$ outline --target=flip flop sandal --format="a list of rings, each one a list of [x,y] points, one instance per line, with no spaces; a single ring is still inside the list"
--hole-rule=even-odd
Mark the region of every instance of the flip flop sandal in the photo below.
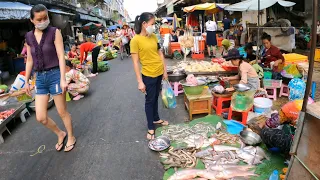
[[[63,147],[63,145],[66,139],[67,135],[66,135],[63,140],[62,143],[59,144],[58,142],[56,145],[58,145],[58,148],[55,147],[58,152],[62,150]],[[59,147],[61,147],[60,150]],[[62,146],[62,147],[61,146]]]
[[[160,120],[159,122],[154,122],[154,124],[159,125],[165,126],[169,125],[169,122],[164,120]]]
[[[64,152],[69,152],[73,150],[76,144],[76,140],[75,138],[75,142],[72,144],[68,146],[66,144]],[[70,150],[66,151],[66,149],[70,148],[71,146],[72,148]]]
[[[149,140],[153,140],[155,137],[154,138],[155,134],[156,133],[150,133],[148,130],[148,135],[152,136],[150,137],[152,138],[146,138]]]

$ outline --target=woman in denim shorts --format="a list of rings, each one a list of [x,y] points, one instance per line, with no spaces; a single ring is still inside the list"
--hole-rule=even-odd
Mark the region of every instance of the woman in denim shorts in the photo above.
[[[63,41],[61,33],[57,28],[49,26],[50,22],[47,8],[41,4],[37,4],[31,10],[30,15],[31,21],[36,28],[26,34],[27,50],[26,77],[27,81],[30,78],[32,69],[36,72],[36,83],[35,88],[36,96],[35,100],[36,108],[36,117],[38,121],[57,135],[58,141],[55,147],[57,151],[61,151],[64,145],[64,141],[68,134],[68,139],[64,149],[65,152],[71,151],[75,146],[76,140],[73,134],[72,124],[70,115],[66,109],[66,97],[65,93],[67,86],[65,75],[65,65]],[[67,133],[61,130],[52,119],[47,116],[47,110],[49,95],[53,96],[56,108],[65,126]],[[31,94],[29,84],[26,82],[26,90],[28,94]]]

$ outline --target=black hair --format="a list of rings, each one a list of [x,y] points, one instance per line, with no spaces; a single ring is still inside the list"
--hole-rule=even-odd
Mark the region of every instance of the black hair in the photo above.
[[[33,6],[31,10],[30,11],[30,15],[31,19],[34,19],[34,14],[40,12],[44,11],[48,11],[46,7],[42,4],[38,4],[34,6]]]
[[[73,64],[71,63],[72,62],[68,60],[64,61],[66,62],[66,66],[70,67],[72,69],[73,68]]]
[[[253,44],[251,43],[247,43],[249,44],[246,44],[244,49],[247,50],[253,50]]]
[[[268,34],[264,32],[261,38],[261,40],[266,40],[271,41],[271,36]]]
[[[182,31],[184,30],[180,31],[179,36],[183,36],[184,35],[184,31]]]
[[[212,19],[212,16],[207,16],[207,21],[212,21],[213,17]]]
[[[175,33],[176,31],[177,30],[172,30],[172,33]]]
[[[142,24],[143,22],[147,22],[155,17],[154,14],[147,12],[143,12],[145,13],[140,14],[142,15],[136,16],[135,20],[134,29],[136,34],[140,34],[142,30]]]
[[[121,29],[120,26],[117,26],[117,29]]]

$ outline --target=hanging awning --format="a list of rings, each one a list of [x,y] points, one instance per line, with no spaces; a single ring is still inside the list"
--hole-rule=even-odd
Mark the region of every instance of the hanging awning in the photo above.
[[[30,11],[32,7],[28,5],[18,2],[0,2],[0,20],[18,20],[29,19],[30,17]]]
[[[100,19],[96,17],[80,13],[79,12],[80,18],[80,19],[85,20],[96,22],[102,23],[101,24],[105,27],[106,27],[106,23],[105,20]]]
[[[214,13],[218,12],[222,10],[227,6],[230,4],[211,3],[203,3],[205,4],[201,4],[190,6],[183,8],[184,13],[185,12],[189,12],[187,13],[192,12],[198,10],[210,11],[210,12]]]
[[[63,15],[74,16],[75,14],[65,12],[60,10],[54,9],[49,9],[48,11],[52,13],[61,14]]]
[[[247,0],[225,7],[225,10],[230,11],[250,11],[257,11],[258,9],[258,1],[256,0]],[[284,7],[290,7],[295,5],[296,3],[288,1],[280,0],[260,0],[260,10],[262,10],[270,7],[277,3]]]

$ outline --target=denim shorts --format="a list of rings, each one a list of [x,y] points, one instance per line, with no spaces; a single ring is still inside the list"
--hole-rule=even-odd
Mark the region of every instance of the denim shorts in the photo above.
[[[36,73],[36,85],[35,87],[36,95],[49,95],[49,94],[53,96],[57,95],[62,94],[62,90],[60,86],[60,71],[59,67],[45,71],[37,72]]]

